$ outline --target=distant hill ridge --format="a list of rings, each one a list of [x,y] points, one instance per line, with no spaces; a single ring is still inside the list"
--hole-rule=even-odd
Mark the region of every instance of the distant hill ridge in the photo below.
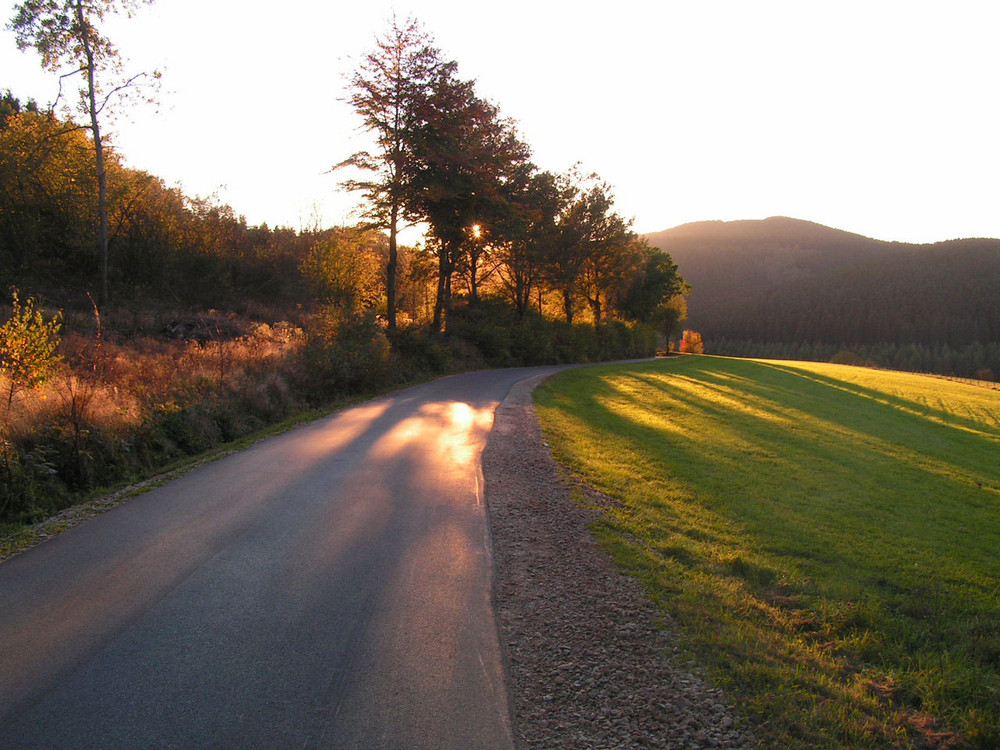
[[[915,244],[884,241],[798,219],[773,217],[763,220],[695,222],[645,236],[652,245],[670,253],[682,276],[690,283],[689,324],[707,338],[838,344],[882,343],[962,346],[1000,342],[1000,239],[962,239],[929,244]]]

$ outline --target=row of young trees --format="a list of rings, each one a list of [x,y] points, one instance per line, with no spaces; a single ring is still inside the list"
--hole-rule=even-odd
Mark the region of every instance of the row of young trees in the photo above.
[[[353,155],[337,167],[358,169],[361,174],[344,184],[365,194],[368,221],[388,234],[388,256],[385,270],[386,316],[390,331],[397,326],[398,231],[403,223],[421,223],[427,227],[427,249],[436,261],[436,289],[432,326],[436,331],[446,326],[458,284],[462,286],[470,306],[476,306],[487,283],[504,294],[522,319],[527,313],[536,292],[558,293],[566,321],[572,323],[582,302],[597,326],[607,317],[659,323],[668,328],[678,320],[678,308],[669,302],[687,289],[668,255],[650,247],[614,209],[610,186],[577,170],[564,174],[539,171],[512,121],[502,116],[498,108],[477,94],[474,82],[459,77],[457,63],[447,59],[415,20],[401,23],[394,20],[389,31],[365,57],[352,78],[350,102],[374,137],[374,148]]]

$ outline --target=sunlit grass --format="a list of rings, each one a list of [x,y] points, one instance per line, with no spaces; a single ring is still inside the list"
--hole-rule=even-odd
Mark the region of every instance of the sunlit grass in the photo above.
[[[644,580],[652,597],[679,623],[687,643],[773,747],[1000,747],[1000,393],[927,377],[832,365],[690,356],[651,364],[571,370],[546,383],[536,393],[539,414],[557,459],[620,503],[606,506],[594,529],[624,567]]]

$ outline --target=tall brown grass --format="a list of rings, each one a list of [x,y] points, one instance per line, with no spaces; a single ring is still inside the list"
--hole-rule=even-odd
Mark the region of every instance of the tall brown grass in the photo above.
[[[142,474],[169,461],[239,437],[308,406],[319,397],[299,387],[309,380],[301,353],[306,339],[301,329],[289,324],[256,324],[248,335],[199,343],[143,336],[119,342],[92,335],[69,333],[63,337],[60,350],[65,363],[59,373],[37,389],[19,391],[0,430],[0,437],[10,449],[0,487],[1,520],[26,521],[53,511],[75,494]]]

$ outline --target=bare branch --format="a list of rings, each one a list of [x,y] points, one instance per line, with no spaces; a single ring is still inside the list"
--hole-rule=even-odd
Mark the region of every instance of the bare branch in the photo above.
[[[145,71],[137,74],[128,79],[127,81],[111,90],[105,97],[103,101],[97,109],[98,114],[102,113],[112,97],[116,94],[133,86],[136,80],[150,75]]]
[[[58,89],[57,96],[50,106],[50,110],[54,110],[62,96],[63,92],[62,88],[64,79],[68,78],[86,71],[86,66],[81,66],[81,67],[73,71],[63,74],[58,77]]]

